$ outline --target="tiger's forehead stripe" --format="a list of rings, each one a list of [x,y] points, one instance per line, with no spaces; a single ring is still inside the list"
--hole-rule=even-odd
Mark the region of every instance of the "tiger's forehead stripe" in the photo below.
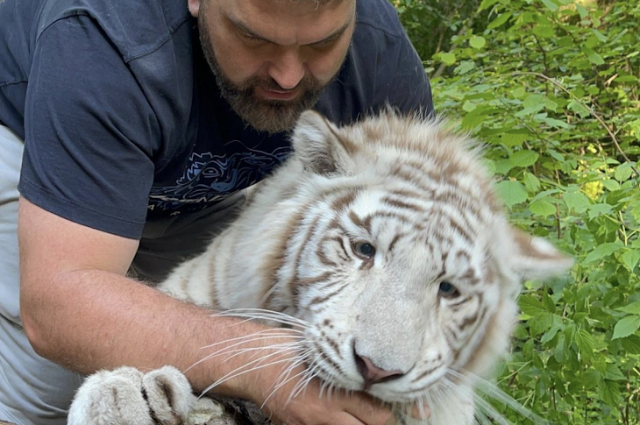
[[[363,220],[354,212],[356,211],[351,210],[348,215],[348,216],[352,223],[358,227],[362,228],[366,233],[371,234],[371,224],[370,220]]]
[[[462,211],[467,211],[471,214],[478,216],[482,216],[489,215],[482,212],[487,207],[487,203],[484,198],[480,199],[477,190],[473,191],[456,184],[450,184],[437,179],[426,182],[421,180],[417,181],[408,174],[400,170],[397,176],[401,178],[407,183],[414,186],[418,191],[422,193],[422,196],[418,195],[416,198],[433,203],[452,205]]]
[[[387,248],[387,252],[392,252],[395,246],[401,239],[406,237],[407,235],[406,233],[402,232],[398,232],[393,238],[389,244]]]
[[[278,241],[273,250],[266,255],[266,261],[261,265],[261,269],[264,283],[263,294],[261,299],[265,300],[264,304],[265,308],[275,308],[274,299],[276,295],[275,291],[273,290],[279,279],[279,274],[285,264],[287,249],[298,228],[303,218],[304,211],[300,211],[288,220],[285,230],[281,233]]]
[[[219,302],[220,296],[218,289],[218,285],[212,284],[209,288],[209,297],[210,301],[213,306],[217,307]],[[211,258],[208,265],[207,269],[208,277],[211,282],[216,282],[216,261],[212,258]],[[216,251],[212,250],[212,253]],[[219,242],[217,245],[220,246]]]
[[[360,188],[352,188],[346,189],[346,193],[342,194],[342,192],[331,204],[330,211],[340,211],[345,209],[351,206],[359,192]]]
[[[305,250],[299,249],[296,254],[293,264],[294,272],[288,281],[287,286],[294,299],[294,305],[299,305],[299,300],[300,292],[298,284],[301,279],[298,273],[300,268],[301,258]],[[321,216],[315,216],[304,235],[302,246],[307,245],[316,232],[318,225],[321,220]],[[297,225],[302,228],[302,221],[306,220],[303,214],[303,217]]]
[[[293,244],[293,238],[297,233],[297,229],[305,227],[304,221],[309,219],[309,217],[313,217],[311,224],[309,224],[301,245],[307,245],[314,236],[317,236],[318,228],[324,217],[313,213],[315,205],[319,204],[328,203],[333,207],[343,209],[348,208],[356,198],[359,189],[351,187],[340,191],[328,191],[319,196],[315,203],[307,206],[297,215],[295,224],[291,227],[291,231],[285,242],[285,247],[289,247]],[[309,281],[299,275],[303,250],[298,250],[293,263],[293,273],[291,273],[286,285],[293,297],[294,305],[299,305],[300,290],[299,285]],[[284,256],[280,262],[279,271],[284,264]],[[283,252],[289,251],[289,249],[285,248]],[[322,279],[317,280],[322,282]]]
[[[334,262],[336,261],[331,260],[326,252],[326,248],[327,244],[339,242],[339,237],[335,236],[325,236],[320,242],[317,247],[315,253],[317,257],[320,261],[322,265],[330,267],[338,267],[340,263]]]
[[[337,295],[347,289],[349,285],[348,283],[343,283],[342,285],[338,286],[330,292],[325,295],[315,297],[308,302],[305,306],[308,309],[317,313],[325,310],[325,303],[329,300],[333,299]]]
[[[365,228],[371,229],[373,226],[373,220],[381,220],[385,221],[388,219],[396,220],[405,225],[411,226],[415,231],[415,232],[422,233],[425,229],[424,225],[420,222],[416,222],[412,217],[406,214],[399,213],[392,211],[384,211],[382,212],[372,213],[365,217],[363,221],[365,224]]]
[[[424,214],[428,212],[421,206],[419,204],[410,202],[410,200],[406,198],[399,198],[388,195],[381,199],[381,202],[386,205],[389,206],[401,209],[407,209],[415,212]]]

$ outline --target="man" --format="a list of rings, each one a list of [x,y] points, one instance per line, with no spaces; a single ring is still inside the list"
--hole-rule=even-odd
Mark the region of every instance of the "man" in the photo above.
[[[154,282],[162,279],[175,264],[199,251],[231,217],[243,198],[240,191],[263,178],[288,155],[287,132],[303,109],[314,107],[335,122],[346,123],[388,104],[404,111],[432,112],[430,90],[420,62],[387,0],[228,0],[159,1],[155,0],[3,0],[0,4],[0,196],[0,418],[24,425],[64,425],[67,408],[84,374],[125,365],[148,369],[171,363],[183,371],[200,359],[200,347],[261,330],[260,325],[210,317],[210,312],[167,297],[138,281]],[[302,395],[286,403],[295,382],[268,398],[279,367],[268,368],[230,380],[215,391],[263,403],[277,424],[383,425],[391,414],[364,395],[322,398],[316,381]],[[247,360],[239,357],[223,362],[202,362],[186,374],[197,391]],[[18,236],[20,244],[20,268],[18,273]]]

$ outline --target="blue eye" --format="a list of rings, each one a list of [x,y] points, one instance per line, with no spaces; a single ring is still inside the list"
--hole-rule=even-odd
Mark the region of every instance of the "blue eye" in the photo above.
[[[446,298],[455,298],[461,295],[460,294],[460,293],[455,286],[450,283],[446,281],[444,281],[440,283],[439,288],[439,295],[440,295]]]
[[[367,242],[361,242],[363,241],[354,243],[353,248],[356,254],[358,254],[358,255],[366,258],[370,258],[374,256],[376,251],[375,247],[371,244]]]

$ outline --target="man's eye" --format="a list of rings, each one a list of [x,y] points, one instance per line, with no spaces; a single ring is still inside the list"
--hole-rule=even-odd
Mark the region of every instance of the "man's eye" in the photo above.
[[[262,41],[261,39],[250,34],[246,33],[241,33],[242,38],[250,42],[255,42]]]
[[[333,38],[335,39],[331,39],[318,42],[311,45],[314,48],[319,50],[326,49],[335,45],[339,38]]]

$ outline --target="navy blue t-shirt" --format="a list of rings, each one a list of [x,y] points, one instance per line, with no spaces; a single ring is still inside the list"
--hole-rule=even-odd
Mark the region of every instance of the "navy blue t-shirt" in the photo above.
[[[185,0],[2,0],[0,6],[0,120],[26,142],[19,192],[41,208],[81,224],[129,238],[139,238],[146,221],[206,208],[267,176],[291,152],[286,133],[270,135],[248,128],[220,96],[216,82],[200,50],[195,19],[189,15]],[[422,64],[402,29],[392,6],[385,0],[357,0],[356,30],[345,62],[337,77],[326,89],[315,108],[336,123],[348,123],[367,112],[379,110],[388,104],[402,111],[432,112],[431,92]]]

